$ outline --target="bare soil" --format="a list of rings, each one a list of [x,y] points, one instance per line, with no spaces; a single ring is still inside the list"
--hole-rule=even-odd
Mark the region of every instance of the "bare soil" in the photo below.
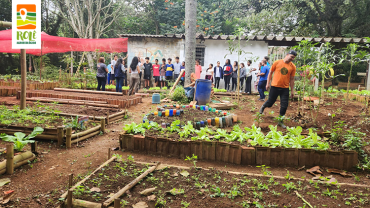
[[[203,169],[192,168],[188,170],[171,167],[155,171],[142,180],[128,192],[120,197],[121,201],[129,205],[133,205],[139,202],[145,202],[151,207],[183,207],[183,203],[189,203],[191,207],[200,207],[206,205],[212,207],[241,207],[255,203],[266,206],[275,206],[279,207],[288,206],[298,207],[304,206],[304,202],[296,195],[295,191],[297,191],[307,200],[314,205],[331,207],[346,206],[346,202],[352,205],[369,205],[368,201],[369,197],[368,190],[364,188],[356,188],[348,186],[337,186],[325,183],[292,180],[288,177],[285,179],[278,179],[234,174],[212,168],[207,170]],[[108,199],[110,194],[116,193],[146,170],[148,166],[125,161],[123,162],[112,162],[103,169],[98,172],[74,192],[78,196],[77,198],[92,202],[101,203]],[[150,201],[147,196],[139,194],[143,191],[150,188],[157,188],[152,194],[156,195],[156,201]],[[349,200],[354,195],[358,200]],[[95,192],[89,190],[98,188],[99,190]],[[358,201],[361,197],[362,201]]]
[[[69,174],[73,174],[76,181],[81,180],[84,176],[107,160],[108,148],[115,148],[119,146],[118,139],[119,133],[123,131],[123,125],[133,122],[140,123],[144,115],[155,109],[157,105],[151,104],[151,98],[143,98],[143,103],[129,107],[129,119],[108,126],[105,134],[73,145],[69,151],[53,142],[38,142],[39,154],[36,161],[15,170],[14,175],[2,175],[0,178],[11,178],[11,183],[0,187],[0,192],[14,190],[16,194],[6,207],[56,207],[61,203],[57,200],[66,189]],[[305,131],[310,125],[319,129],[323,127],[328,130],[331,122],[327,113],[336,113],[335,121],[343,120],[348,126],[354,125],[362,131],[367,132],[369,128],[368,117],[360,114],[364,112],[364,104],[350,101],[346,107],[341,99],[334,99],[334,105],[321,105],[316,125],[306,124]],[[258,96],[247,96],[237,108],[229,111],[238,115],[241,127],[251,126],[254,122],[254,115],[263,103],[256,101]],[[131,152],[113,151],[125,157],[132,155],[136,161],[147,162],[161,162],[165,164],[188,166],[193,166],[189,162],[181,159],[156,156]],[[236,165],[220,162],[198,161],[197,166],[208,168],[213,167],[220,171],[234,171],[250,173],[261,173],[261,168]],[[275,167],[268,169],[276,176],[286,176],[288,170],[290,175],[299,178],[303,177],[310,178],[314,177],[305,171],[308,167],[298,171],[299,167]],[[332,175],[341,183],[356,183],[370,186],[369,172],[358,171],[352,173],[353,177],[347,178],[337,175]],[[264,119],[260,126],[266,129],[271,125],[277,125],[272,119],[278,115],[280,104],[279,100],[272,108],[266,109]],[[304,192],[299,191],[313,206],[320,207],[325,204],[329,207],[339,207],[325,202],[327,197],[321,196],[323,189],[314,195],[319,196],[320,202],[314,199],[306,192],[313,192],[317,189],[312,187]],[[201,206],[220,207],[232,207],[227,204],[211,204],[212,201],[226,200],[229,204],[230,199],[226,197],[214,199],[207,197]],[[291,207],[298,207],[303,205],[296,195],[292,194],[277,198],[283,202],[298,202]],[[166,201],[170,203],[181,203],[181,199],[189,202],[192,196],[186,193],[187,197],[181,196],[182,198],[167,196]],[[290,103],[287,113],[287,117],[297,117],[297,101]],[[346,188],[347,192],[340,190],[344,195],[357,194],[357,201],[369,192],[362,192],[363,196],[359,196],[360,189]],[[19,101],[12,97],[1,97],[0,101],[8,104],[19,105]],[[302,114],[305,120],[310,119],[308,104]],[[274,200],[271,195],[263,192],[263,200]],[[357,202],[348,207],[360,206],[369,208],[368,204],[361,205]],[[288,126],[301,125],[291,120],[287,122]],[[256,200],[251,196],[246,194],[245,200]],[[140,190],[135,188],[129,192],[136,194]],[[327,173],[324,166],[324,176],[328,178],[331,174]],[[189,207],[198,207],[193,205],[199,202],[195,200]],[[335,202],[343,204],[342,196],[340,201],[335,199]],[[273,116],[268,113],[274,111]],[[126,194],[123,199],[128,200]],[[25,150],[31,149],[28,145]],[[328,98],[326,102],[332,102]],[[1,142],[4,146],[6,142]],[[183,189],[188,190],[188,187]]]

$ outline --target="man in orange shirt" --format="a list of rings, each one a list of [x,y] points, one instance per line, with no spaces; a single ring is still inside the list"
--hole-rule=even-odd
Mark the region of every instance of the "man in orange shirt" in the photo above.
[[[293,99],[294,93],[294,79],[296,71],[296,66],[292,62],[295,58],[297,56],[297,52],[292,50],[288,53],[284,59],[276,61],[272,66],[269,74],[267,80],[266,89],[269,90],[270,86],[270,82],[272,78],[271,88],[268,99],[261,107],[259,113],[262,114],[265,108],[271,107],[275,103],[278,96],[280,96],[280,116],[284,116],[288,107],[289,99],[289,86],[291,89],[291,96]],[[282,128],[286,128],[282,121],[278,123]],[[273,79],[272,77],[273,74]]]

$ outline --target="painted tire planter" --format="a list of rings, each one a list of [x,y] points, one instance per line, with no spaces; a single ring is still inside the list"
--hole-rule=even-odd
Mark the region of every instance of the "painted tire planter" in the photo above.
[[[156,112],[152,113],[146,114],[143,119],[143,124],[147,121],[150,123],[155,121],[147,119],[149,116],[168,117],[178,117],[181,121],[181,117],[184,113],[186,109],[191,109],[215,113],[216,118],[212,116],[205,118],[198,122],[193,122],[193,126],[198,129],[205,126],[215,126],[221,128],[232,126],[237,122],[237,115],[224,111],[213,108],[203,105],[179,105],[174,104],[172,105],[157,106]],[[161,128],[165,128],[172,124],[169,123],[157,123],[163,127]]]
[[[309,149],[284,148],[256,147],[249,147],[241,145],[236,145],[224,142],[212,141],[173,141],[165,138],[145,137],[138,135],[133,135],[122,133],[119,139],[121,150],[133,151],[169,157],[173,157],[185,159],[188,156],[197,155],[198,159],[205,160],[224,162],[241,165],[261,165],[294,167],[303,166],[309,167],[316,166],[340,169],[351,171],[355,170],[358,160],[358,153],[355,151],[338,151],[326,150],[328,151]],[[144,146],[134,145],[138,142]]]

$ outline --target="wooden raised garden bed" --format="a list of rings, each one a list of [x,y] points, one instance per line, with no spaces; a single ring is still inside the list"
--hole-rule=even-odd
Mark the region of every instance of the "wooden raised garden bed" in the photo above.
[[[69,176],[68,191],[59,197],[62,203],[59,207],[102,208],[113,208],[113,202],[115,207],[171,207],[201,207],[205,205],[209,207],[255,207],[252,205],[279,207],[294,204],[294,207],[304,207],[306,203],[311,207],[315,206],[336,207],[348,205],[345,201],[349,201],[347,194],[362,196],[367,204],[366,196],[362,193],[367,193],[368,186],[355,184],[341,183],[335,182],[333,186],[331,181],[312,181],[308,178],[300,178],[277,176],[270,174],[260,174],[241,172],[223,171],[212,168],[191,167],[141,162],[134,162],[130,156],[126,159],[115,155],[82,180],[73,185],[73,174]],[[321,194],[319,198],[309,193],[316,190],[319,194],[324,191],[332,194]],[[309,192],[305,189],[311,188]],[[352,201],[354,207],[356,202]]]
[[[189,156],[196,155],[199,159],[226,162],[241,165],[259,165],[278,166],[305,167],[315,166],[326,167],[353,171],[358,163],[358,153],[355,151],[321,151],[310,149],[281,148],[259,147],[250,147],[215,141],[173,141],[168,139],[157,137],[151,137],[121,133],[119,140],[121,149],[129,151],[135,151],[150,154],[156,154],[164,156],[181,158],[183,159]]]
[[[4,161],[0,162],[0,175],[7,173],[8,174],[13,174],[15,168],[17,168],[23,165],[27,164],[31,161],[32,161],[37,157],[30,151],[20,152],[15,155],[14,153],[14,149],[13,144],[7,144],[6,153],[6,158]],[[32,151],[36,152],[36,144],[32,142]]]
[[[30,90],[50,90],[54,89],[54,88],[59,86],[59,83],[57,82],[29,82],[28,80],[26,88]],[[20,90],[21,86],[21,82],[7,81],[2,80],[1,82],[0,80],[0,86],[7,86],[14,87],[19,90]]]
[[[119,198],[149,174],[156,170],[159,164],[159,163],[154,164],[152,167],[145,169],[147,171],[134,175],[137,177],[132,177],[132,175],[128,175],[124,176],[120,170],[112,176],[115,176],[116,180],[110,180],[114,184],[109,185],[110,189],[108,190],[111,194],[106,197],[102,203],[97,203],[79,199],[77,198],[83,197],[81,198],[88,197],[86,193],[80,194],[79,193],[77,197],[73,197],[73,193],[78,193],[78,191],[74,192],[77,189],[82,185],[86,183],[90,183],[95,181],[104,174],[110,174],[117,167],[125,168],[118,165],[120,163],[115,156],[113,156],[89,175],[79,182],[72,186],[72,180],[70,175],[69,186],[69,190],[59,198],[66,199],[65,203],[60,206],[63,207],[85,207],[89,208],[94,207],[109,207],[113,202],[115,207],[121,207],[119,204]],[[100,196],[104,195],[99,193],[98,191],[99,196],[93,197],[97,201],[101,201],[103,197]],[[120,183],[117,187],[117,184],[114,186],[115,181],[119,180],[126,183]],[[134,162],[130,162],[129,164],[134,164]],[[108,173],[104,171],[108,169]],[[120,179],[117,177],[120,176]]]
[[[142,97],[132,96],[125,98],[120,98],[120,96],[110,95],[112,97],[98,96],[98,94],[93,94],[96,96],[91,96],[87,93],[59,93],[56,91],[47,92],[45,91],[32,91],[26,93],[27,100],[30,100],[30,98],[36,98],[31,100],[37,101],[38,100],[43,101],[48,100],[48,102],[58,102],[58,98],[61,103],[76,104],[86,105],[90,103],[96,106],[102,104],[105,106],[112,106],[122,108],[127,108],[131,106],[142,102]],[[20,99],[20,93],[18,90],[17,95],[17,99]],[[99,92],[98,90],[94,92]],[[89,101],[94,101],[93,103]]]
[[[44,132],[41,134],[36,136],[35,139],[42,140],[53,140],[58,142],[58,145],[66,144],[67,148],[70,148],[72,144],[92,137],[100,133],[105,131],[105,119],[101,119],[101,124],[81,132],[76,133],[72,133],[72,128],[65,128],[64,126],[60,126],[56,128],[44,128]],[[33,127],[17,126],[11,126],[0,124],[0,133],[4,133],[12,135],[16,132],[22,132],[28,134],[32,132],[34,128]]]
[[[349,93],[349,99],[359,101],[357,102],[368,103],[370,102],[370,97],[368,96],[353,94]],[[346,95],[347,94],[343,95],[346,96]]]

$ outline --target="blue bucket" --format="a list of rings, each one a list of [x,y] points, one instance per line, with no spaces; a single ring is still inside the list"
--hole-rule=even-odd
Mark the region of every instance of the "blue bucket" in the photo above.
[[[195,100],[196,100],[198,105],[205,105],[210,102],[210,98],[212,87],[212,83],[210,80],[204,79],[197,79],[196,82],[196,89]]]
[[[160,94],[156,93],[155,92],[152,96],[152,104],[160,104]]]

